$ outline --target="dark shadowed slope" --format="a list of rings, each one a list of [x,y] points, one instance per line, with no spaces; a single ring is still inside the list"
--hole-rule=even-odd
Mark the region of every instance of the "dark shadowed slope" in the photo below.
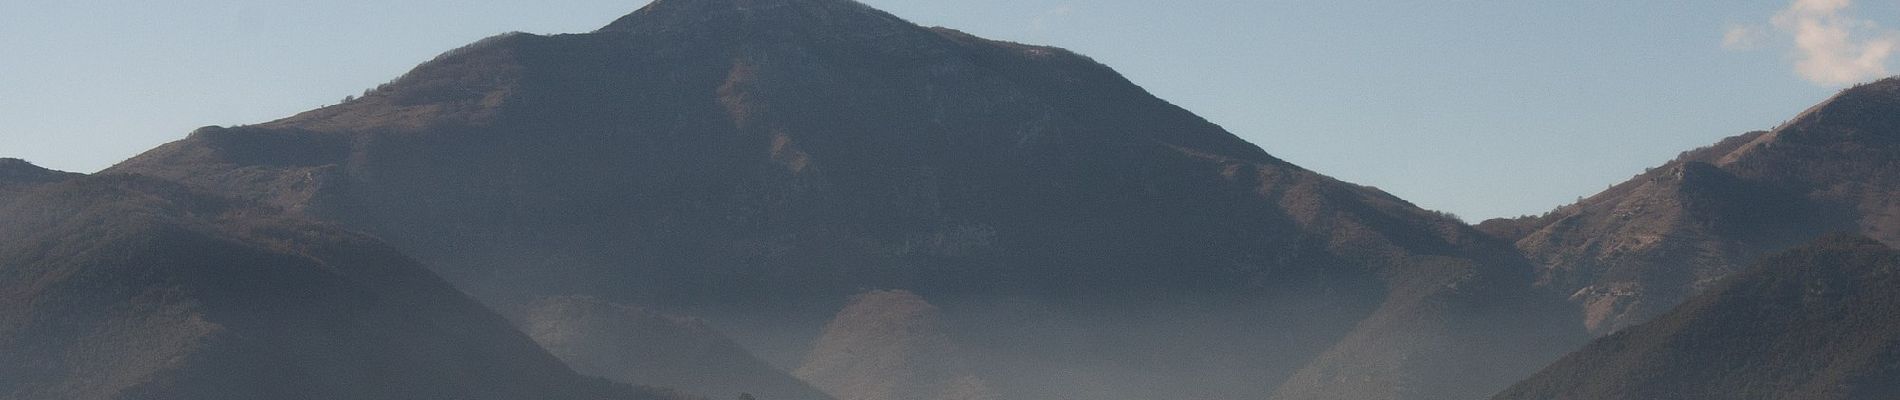
[[[112,168],[185,181],[375,232],[486,301],[507,305],[550,295],[582,294],[706,318],[780,367],[789,367],[849,297],[872,288],[907,289],[942,307],[947,327],[988,352],[974,363],[1012,369],[992,383],[1004,396],[1205,399],[1267,396],[1278,388],[1283,399],[1481,397],[1555,357],[1575,321],[1529,292],[1530,268],[1508,244],[1375,189],[1345,183],[1280,161],[1213,124],[1153,96],[1103,65],[1065,50],[986,40],[947,29],[928,29],[846,0],[660,0],[593,33],[549,36],[506,34],[446,54],[362,98],[249,128],[207,128]]]
[[[1653,399],[1795,400],[1900,399],[1900,253],[1876,241],[1858,236],[1835,236],[1770,258],[1655,320],[1603,338],[1495,397],[1500,400],[1644,400]]]
[[[496,316],[394,250],[368,238],[148,178],[107,175],[42,185],[0,208],[0,399],[498,399],[650,399],[673,398],[577,375]]]
[[[786,373],[772,367],[700,320],[662,314],[641,308],[611,303],[588,297],[554,297],[535,301],[511,314],[523,331],[578,372],[617,380],[674,388],[719,399],[730,399],[744,393],[767,400],[830,400],[828,396]]]
[[[1710,147],[1687,152],[1678,159],[1592,197],[1537,218],[1489,221],[1486,230],[1511,238],[1540,266],[1539,283],[1583,306],[1588,326],[1601,335],[1656,316],[1761,256],[1838,231],[1857,232],[1887,243],[1900,243],[1900,80],[1891,79],[1851,88],[1804,113],[1778,129],[1730,138]]]

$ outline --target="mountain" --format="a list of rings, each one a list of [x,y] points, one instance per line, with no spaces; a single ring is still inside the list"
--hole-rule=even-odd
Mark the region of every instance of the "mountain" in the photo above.
[[[4,206],[7,199],[21,194],[33,188],[50,183],[54,183],[79,177],[79,174],[56,171],[40,167],[23,160],[11,158],[0,158],[0,206]]]
[[[931,300],[947,333],[961,339],[972,363],[995,370],[990,384],[1000,397],[1202,398],[1267,397],[1286,399],[1476,397],[1491,393],[1586,340],[1566,305],[1530,288],[1533,269],[1508,243],[1371,187],[1354,185],[1287,163],[1128,81],[1104,65],[1062,49],[988,40],[945,28],[925,28],[848,0],[659,0],[592,33],[563,35],[504,34],[449,52],[354,100],[260,125],[204,128],[109,169],[161,177],[374,233],[485,302],[505,308],[548,296],[583,295],[703,319],[782,370],[795,367],[850,298],[871,289],[902,289]]]
[[[843,400],[890,400],[911,399],[992,400],[996,398],[986,381],[972,372],[978,370],[964,358],[965,353],[944,330],[938,309],[913,293],[896,290],[868,292],[855,297],[829,324],[803,364],[795,374]]]
[[[675,388],[720,399],[734,398],[742,393],[751,394],[760,399],[783,400],[831,400],[829,396],[760,360],[701,320],[664,314],[637,307],[611,303],[594,298],[569,296],[540,299],[510,314],[525,333],[578,372],[620,381]]]
[[[1838,231],[1856,232],[1887,243],[1900,243],[1900,160],[1900,79],[1887,79],[1846,90],[1772,131],[1750,133],[1682,154],[1679,158],[1598,194],[1540,217],[1487,221],[1481,228],[1514,241],[1539,268],[1538,284],[1573,300],[1586,310],[1585,324],[1602,335],[1652,318],[1763,256]]]
[[[1501,400],[1532,399],[1548,400],[1579,399],[1601,400],[1644,399],[1827,400],[1900,398],[1900,253],[1877,241],[1857,236],[1839,235],[1771,257],[1654,320],[1602,338],[1494,398]]]
[[[103,175],[37,184],[0,204],[0,399],[577,399],[672,399],[681,397],[578,376],[501,319],[392,248],[367,237],[326,225],[283,216],[271,210],[146,177]],[[0,178],[11,188],[19,175],[10,171]]]

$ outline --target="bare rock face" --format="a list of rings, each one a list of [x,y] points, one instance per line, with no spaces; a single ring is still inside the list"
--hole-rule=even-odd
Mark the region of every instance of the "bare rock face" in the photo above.
[[[870,292],[856,296],[827,327],[804,363],[795,374],[842,400],[996,400],[986,381],[973,374],[974,369],[943,326],[938,309],[911,292],[894,290]]]
[[[790,400],[830,400],[828,396],[786,373],[773,368],[701,320],[664,314],[642,308],[611,303],[596,298],[571,296],[540,299],[510,314],[522,330],[549,351],[580,373],[620,381],[673,388],[718,399],[729,399],[749,393],[759,399]]]
[[[1656,399],[1817,400],[1884,399],[1900,397],[1900,252],[1865,237],[1837,235],[1768,258],[1653,320],[1599,339],[1494,398],[1500,400],[1623,400]]]
[[[1648,320],[1702,291],[1760,257],[1834,232],[1855,232],[1889,243],[1900,243],[1900,147],[1900,121],[1900,80],[1889,79],[1846,90],[1775,130],[1736,136],[1714,145],[1684,153],[1680,158],[1594,196],[1537,218],[1487,222],[1490,231],[1513,240],[1538,267],[1538,285],[1569,298],[1585,310],[1584,322],[1595,334],[1606,334]]]
[[[38,185],[0,206],[0,399],[462,399],[514,400],[535,399],[671,399],[680,397],[577,375],[494,314],[394,249],[364,235],[280,214],[275,210],[144,177],[106,175]]]

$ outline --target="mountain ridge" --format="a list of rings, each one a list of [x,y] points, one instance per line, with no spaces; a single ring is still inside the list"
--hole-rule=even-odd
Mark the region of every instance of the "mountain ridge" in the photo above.
[[[38,166],[24,160],[13,158],[0,158],[0,202],[10,195],[15,195],[30,188],[49,183],[54,183],[82,176],[79,174],[52,170]]]
[[[1892,132],[1900,128],[1890,115],[1900,110],[1900,80],[1891,78],[1846,89],[1772,131],[1754,132],[1725,139],[1714,145],[1686,152],[1672,161],[1593,196],[1540,217],[1490,221],[1480,224],[1482,230],[1513,241],[1539,266],[1539,285],[1584,307],[1586,325],[1599,336],[1638,323],[1663,312],[1761,256],[1838,231],[1858,232],[1888,243],[1900,242],[1900,204],[1889,198],[1900,191],[1900,169],[1889,161],[1900,157]]]

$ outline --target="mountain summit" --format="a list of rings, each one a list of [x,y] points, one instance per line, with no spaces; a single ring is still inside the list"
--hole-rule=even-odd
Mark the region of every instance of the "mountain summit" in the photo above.
[[[203,129],[110,169],[174,179],[374,233],[413,255],[463,289],[491,304],[519,304],[550,296],[577,295],[703,318],[783,370],[804,358],[818,336],[851,337],[824,329],[848,300],[871,289],[901,290],[932,300],[945,335],[957,337],[999,398],[1473,398],[1496,390],[1578,341],[1573,317],[1529,291],[1531,267],[1506,243],[1373,188],[1345,183],[1279,160],[1205,120],[1152,95],[1104,65],[1065,50],[989,40],[947,29],[920,27],[854,2],[835,0],[662,0],[589,34],[497,36],[450,52],[353,101],[254,126]]]
[[[858,34],[870,35],[899,31],[922,31],[919,28],[897,17],[854,1],[846,0],[661,0],[652,3],[603,27],[596,33],[617,32],[632,33],[679,32],[693,30],[704,31],[719,30],[735,37],[748,36],[756,37],[759,30],[777,28],[812,29],[839,28],[851,30]]]

